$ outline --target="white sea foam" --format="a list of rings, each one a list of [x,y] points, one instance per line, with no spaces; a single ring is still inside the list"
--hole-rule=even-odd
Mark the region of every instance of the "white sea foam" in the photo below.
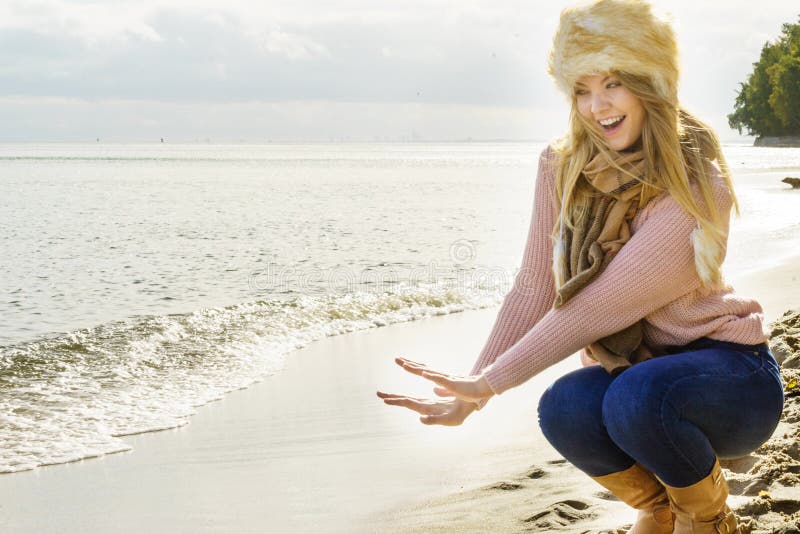
[[[282,301],[265,300],[221,308],[206,309],[185,315],[147,316],[73,332],[66,335],[7,347],[2,351],[0,383],[5,394],[0,398],[0,472],[12,472],[130,449],[121,436],[184,425],[197,406],[222,398],[227,392],[246,387],[280,370],[288,353],[324,337],[469,309],[496,305],[500,299],[499,291],[461,291],[431,285],[384,294],[362,293],[317,298],[304,296]]]

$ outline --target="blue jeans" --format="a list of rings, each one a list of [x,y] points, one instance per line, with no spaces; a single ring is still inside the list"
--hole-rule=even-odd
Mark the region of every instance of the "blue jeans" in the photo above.
[[[544,436],[564,458],[592,477],[602,476],[627,469],[635,463],[641,464],[670,486],[687,487],[709,475],[716,458],[733,458],[743,456],[753,451],[770,437],[779,422],[783,406],[783,387],[777,363],[767,344],[748,345],[702,338],[684,346],[672,348],[668,354],[636,364],[614,377],[597,364],[568,373],[554,382],[542,396],[539,405],[539,422]]]

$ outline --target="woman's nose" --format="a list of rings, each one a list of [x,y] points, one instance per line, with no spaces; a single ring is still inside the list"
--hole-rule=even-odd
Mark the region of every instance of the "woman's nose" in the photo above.
[[[591,97],[591,112],[594,114],[601,112],[609,107],[607,98],[601,93],[597,93]]]

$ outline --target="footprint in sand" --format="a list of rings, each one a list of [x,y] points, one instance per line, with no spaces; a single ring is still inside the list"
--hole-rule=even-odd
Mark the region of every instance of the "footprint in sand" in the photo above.
[[[561,527],[569,526],[581,521],[595,518],[596,514],[590,510],[590,505],[582,501],[574,500],[567,500],[551,504],[544,510],[533,515],[522,521],[529,527],[536,527],[537,529]]]
[[[524,483],[525,479],[539,479],[545,477],[548,473],[543,469],[534,465],[529,468],[529,469],[524,475],[518,478],[522,482],[513,482],[501,481],[486,487],[483,489],[492,490],[513,491],[522,489],[526,487]]]
[[[518,483],[504,482],[499,482],[488,487],[487,489],[494,489],[498,490],[509,491],[518,490],[524,488],[524,485]]]
[[[602,490],[594,493],[593,495],[598,498],[603,500],[612,501],[620,501],[614,494],[607,490]]]
[[[526,477],[532,479],[539,479],[544,477],[548,473],[544,469],[534,466],[532,466],[526,474]]]

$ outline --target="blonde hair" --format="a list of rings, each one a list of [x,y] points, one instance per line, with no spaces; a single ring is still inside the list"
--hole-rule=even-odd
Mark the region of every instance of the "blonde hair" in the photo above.
[[[649,78],[618,71],[610,71],[618,77],[624,86],[640,99],[645,111],[645,118],[640,142],[645,165],[643,178],[635,177],[643,184],[639,204],[640,208],[666,190],[680,206],[697,221],[698,227],[692,234],[696,269],[704,287],[715,287],[722,285],[721,265],[724,259],[727,237],[727,223],[714,201],[709,164],[716,163],[732,197],[735,213],[739,216],[739,209],[728,167],[717,136],[711,127],[680,106],[676,107],[660,96]],[[576,97],[573,92],[568,132],[553,145],[558,157],[555,191],[561,212],[553,229],[554,251],[554,270],[557,288],[564,283],[556,266],[564,252],[560,236],[562,224],[574,230],[577,222],[588,214],[590,192],[588,183],[580,178],[585,165],[600,152],[613,164],[613,158],[602,137],[577,110]],[[698,184],[702,205],[698,203],[692,192],[690,178]]]

